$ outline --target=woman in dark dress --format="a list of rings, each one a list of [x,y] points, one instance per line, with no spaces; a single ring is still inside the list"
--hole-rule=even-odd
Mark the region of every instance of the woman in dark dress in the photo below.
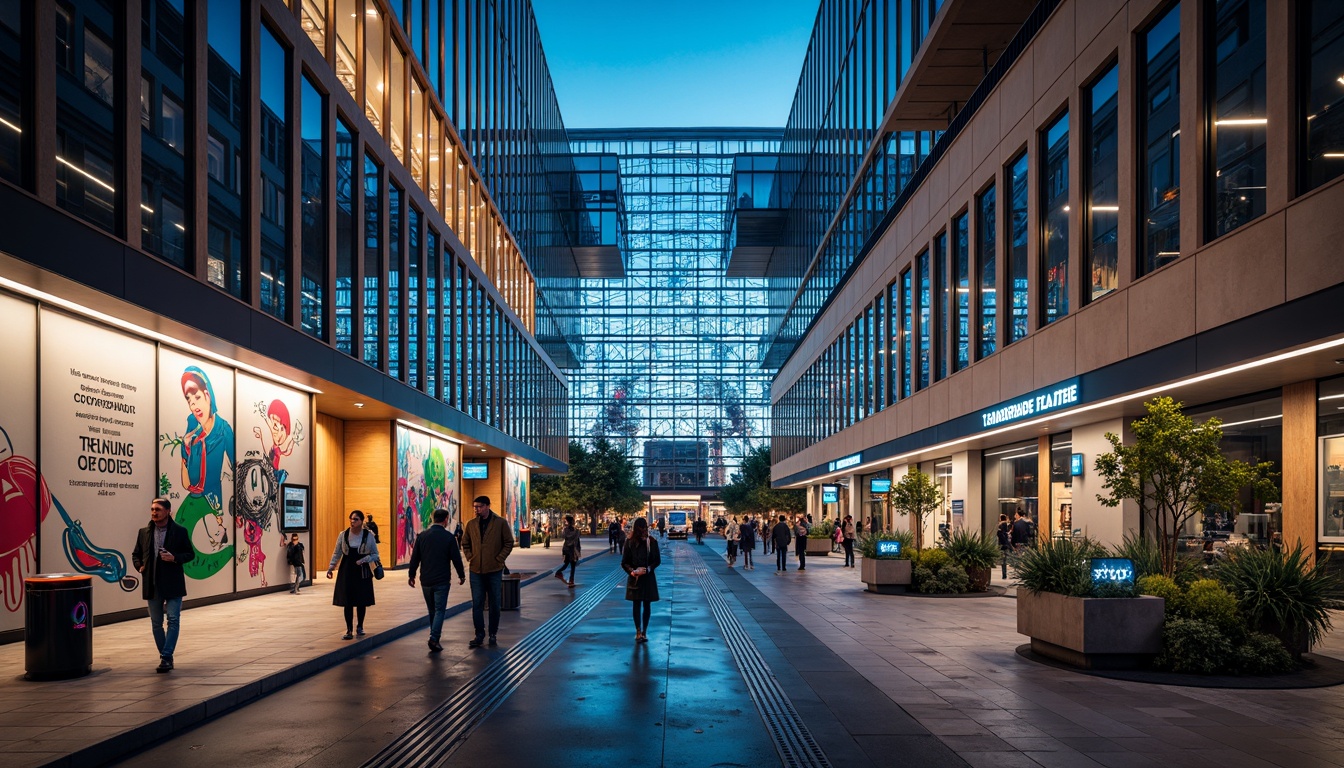
[[[348,640],[357,635],[364,635],[363,625],[367,606],[375,605],[373,580],[373,570],[380,562],[377,540],[365,526],[365,515],[357,509],[350,514],[350,528],[339,536],[325,577],[331,579],[336,571],[336,582],[333,594],[333,604],[344,608],[346,631],[343,639]],[[354,624],[356,610],[358,623]]]
[[[647,642],[646,632],[651,613],[651,603],[660,600],[655,572],[660,563],[659,549],[656,541],[649,536],[649,528],[647,520],[641,516],[635,520],[630,539],[626,544],[622,559],[622,567],[628,574],[626,599],[632,602],[632,609],[636,632],[635,642]]]

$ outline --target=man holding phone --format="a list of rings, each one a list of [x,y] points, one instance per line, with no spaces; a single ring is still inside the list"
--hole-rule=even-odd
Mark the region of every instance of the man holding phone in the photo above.
[[[151,523],[139,532],[132,556],[133,565],[142,575],[142,596],[147,602],[156,646],[160,656],[160,663],[155,670],[160,673],[170,672],[174,666],[173,657],[178,636],[182,601],[186,594],[183,565],[193,559],[195,555],[187,529],[171,519],[171,503],[167,498],[159,497],[152,500],[150,508]],[[167,630],[163,629],[166,617]]]

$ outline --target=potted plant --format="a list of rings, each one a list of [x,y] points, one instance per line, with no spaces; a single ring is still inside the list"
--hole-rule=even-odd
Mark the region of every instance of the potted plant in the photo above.
[[[820,556],[828,556],[831,552],[835,526],[834,520],[824,519],[810,529],[806,542],[806,553],[807,557]]]
[[[867,591],[882,594],[900,594],[905,592],[911,583],[912,570],[910,556],[913,551],[914,534],[909,531],[867,533],[859,538],[860,566],[861,579],[867,586]],[[879,542],[897,542],[896,546],[881,545],[883,552],[879,553]],[[890,554],[884,550],[895,549],[895,554]]]
[[[1319,560],[1311,562],[1300,543],[1290,552],[1244,548],[1231,550],[1215,571],[1216,576],[1236,600],[1249,630],[1274,635],[1297,660],[1325,636],[1332,626],[1330,611],[1344,609],[1344,600],[1340,599],[1340,579]]]
[[[1133,564],[1119,559],[1111,562],[1128,563],[1128,584],[1094,582],[1089,562],[1094,558],[1106,558],[1106,551],[1088,538],[1048,540],[1022,554],[1017,561],[1017,630],[1031,639],[1032,652],[1086,669],[1112,669],[1145,666],[1163,649],[1164,598],[1139,595],[1133,583]]]
[[[965,568],[970,581],[970,592],[986,592],[991,579],[992,567],[997,564],[1002,554],[1000,547],[995,539],[984,533],[963,530],[955,531],[943,548],[950,556],[953,562]]]

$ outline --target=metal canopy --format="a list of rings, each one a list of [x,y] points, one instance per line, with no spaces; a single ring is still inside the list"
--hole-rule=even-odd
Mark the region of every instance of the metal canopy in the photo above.
[[[969,98],[989,70],[993,66],[1036,5],[1035,0],[949,0],[944,5],[902,83],[884,121],[883,131],[928,130],[943,130]]]
[[[735,211],[730,251],[725,276],[732,278],[756,278],[774,276],[771,270],[771,262],[781,238],[788,213],[787,209],[769,208],[740,208]]]

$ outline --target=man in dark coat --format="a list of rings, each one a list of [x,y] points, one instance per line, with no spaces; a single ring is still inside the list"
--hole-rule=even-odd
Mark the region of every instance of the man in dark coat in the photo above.
[[[1030,541],[1030,524],[1023,511],[1020,507],[1015,510],[1015,518],[1011,527],[1010,538],[1010,542],[1014,550],[1019,551],[1029,545]]]
[[[807,541],[810,530],[810,526],[804,517],[800,516],[797,521],[794,527],[795,547],[795,552],[800,564],[798,570],[805,570]]]
[[[786,560],[789,545],[793,537],[792,531],[784,515],[780,515],[777,523],[771,530],[772,545],[776,553],[777,563],[777,571],[787,571]]]
[[[186,594],[183,565],[193,559],[195,555],[187,529],[171,519],[171,501],[161,497],[151,500],[151,523],[139,531],[132,555],[133,565],[142,576],[142,596],[147,602],[156,646],[160,656],[160,663],[155,670],[160,673],[170,672],[174,666],[173,656],[178,637],[182,602]],[[166,617],[166,633],[164,627]]]
[[[416,537],[409,563],[409,584],[413,589],[416,585],[416,573],[421,572],[421,586],[430,619],[429,649],[435,653],[442,651],[440,639],[452,577],[451,568],[455,567],[459,580],[459,585],[465,583],[465,573],[457,538],[446,530],[449,511],[440,507],[433,512],[433,525]]]

